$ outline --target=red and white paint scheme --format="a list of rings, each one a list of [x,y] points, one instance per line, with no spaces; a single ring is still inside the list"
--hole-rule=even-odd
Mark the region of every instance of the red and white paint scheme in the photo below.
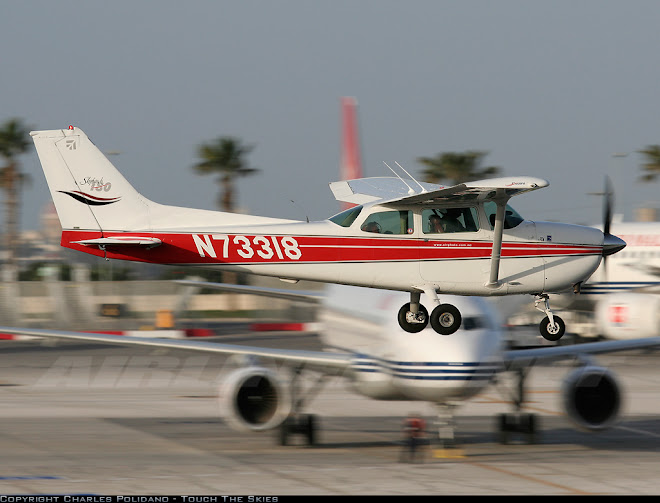
[[[596,270],[603,256],[624,248],[624,241],[594,228],[525,220],[507,204],[511,197],[548,186],[548,181],[529,177],[496,178],[446,187],[398,177],[366,178],[330,183],[335,199],[356,205],[326,220],[315,223],[168,206],[152,202],[136,191],[80,129],[74,128],[31,132],[62,226],[62,246],[107,258],[155,263],[213,267],[277,277],[287,280],[309,280],[410,292],[410,302],[401,307],[398,317],[401,327],[408,332],[419,332],[430,322],[435,331],[446,335],[455,332],[461,324],[461,314],[453,305],[440,303],[437,293],[486,296],[534,294],[548,316],[541,324],[542,335],[555,341],[564,333],[564,323],[549,309],[547,293],[576,289]],[[422,292],[434,306],[431,314],[419,301]]]

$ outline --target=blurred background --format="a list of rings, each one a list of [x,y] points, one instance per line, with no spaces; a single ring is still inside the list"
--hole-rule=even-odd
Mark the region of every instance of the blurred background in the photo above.
[[[660,5],[655,0],[554,2],[417,0],[403,4],[394,0],[318,3],[288,0],[273,3],[216,1],[138,3],[121,0],[111,2],[37,1],[4,3],[0,17],[3,74],[0,97],[0,220],[2,275],[0,313],[4,324],[76,328],[131,329],[196,325],[216,319],[314,320],[314,309],[292,309],[289,302],[244,295],[199,291],[172,282],[191,273],[162,266],[113,262],[72,253],[59,247],[59,226],[28,131],[76,126],[83,129],[140,192],[161,203],[318,221],[340,211],[327,186],[340,177],[340,96],[355,96],[359,99],[362,163],[365,176],[389,176],[381,161],[398,161],[418,179],[447,184],[480,177],[521,174],[549,179],[550,188],[514,200],[516,209],[527,219],[603,225],[603,179],[610,175],[616,197],[615,221],[657,221],[657,173],[660,168],[658,32]],[[206,280],[271,285],[271,280],[194,271]],[[298,284],[295,288],[318,289],[322,285]]]

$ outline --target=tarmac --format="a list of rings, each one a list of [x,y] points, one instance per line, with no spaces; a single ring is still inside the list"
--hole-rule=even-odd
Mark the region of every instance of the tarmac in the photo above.
[[[233,432],[221,419],[215,390],[228,364],[223,357],[155,349],[69,342],[1,341],[0,386],[0,495],[51,494],[120,495],[254,495],[274,497],[300,495],[660,495],[657,467],[660,460],[660,354],[636,353],[596,358],[619,376],[626,397],[621,421],[614,428],[595,434],[576,430],[561,409],[560,383],[570,367],[564,364],[534,368],[530,374],[526,410],[538,414],[542,429],[535,445],[519,439],[505,445],[496,442],[496,414],[510,411],[507,379],[456,409],[457,449],[427,448],[421,463],[401,463],[401,422],[411,410],[424,415],[432,428],[435,410],[426,403],[372,401],[352,393],[344,381],[332,379],[307,408],[320,417],[319,444],[310,448],[300,441],[288,446],[277,445],[274,432]],[[221,342],[312,349],[319,345],[314,334],[256,334],[245,337],[223,337]]]

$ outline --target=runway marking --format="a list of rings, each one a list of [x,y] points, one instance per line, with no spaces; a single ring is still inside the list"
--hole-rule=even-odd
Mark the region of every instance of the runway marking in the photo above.
[[[572,494],[581,495],[594,495],[594,493],[584,491],[571,487],[549,481],[545,479],[539,479],[539,478],[526,475],[513,471],[489,465],[477,462],[467,462],[470,464],[485,469],[508,475],[536,483],[559,489],[564,490]]]
[[[449,448],[445,449],[435,449],[433,452],[433,458],[454,459],[462,459],[466,457],[463,449],[457,448]]]

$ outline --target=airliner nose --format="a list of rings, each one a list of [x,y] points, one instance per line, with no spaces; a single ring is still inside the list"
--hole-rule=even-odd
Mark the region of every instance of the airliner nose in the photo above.
[[[626,242],[618,237],[608,233],[604,235],[602,255],[607,256],[614,254],[626,247]]]

